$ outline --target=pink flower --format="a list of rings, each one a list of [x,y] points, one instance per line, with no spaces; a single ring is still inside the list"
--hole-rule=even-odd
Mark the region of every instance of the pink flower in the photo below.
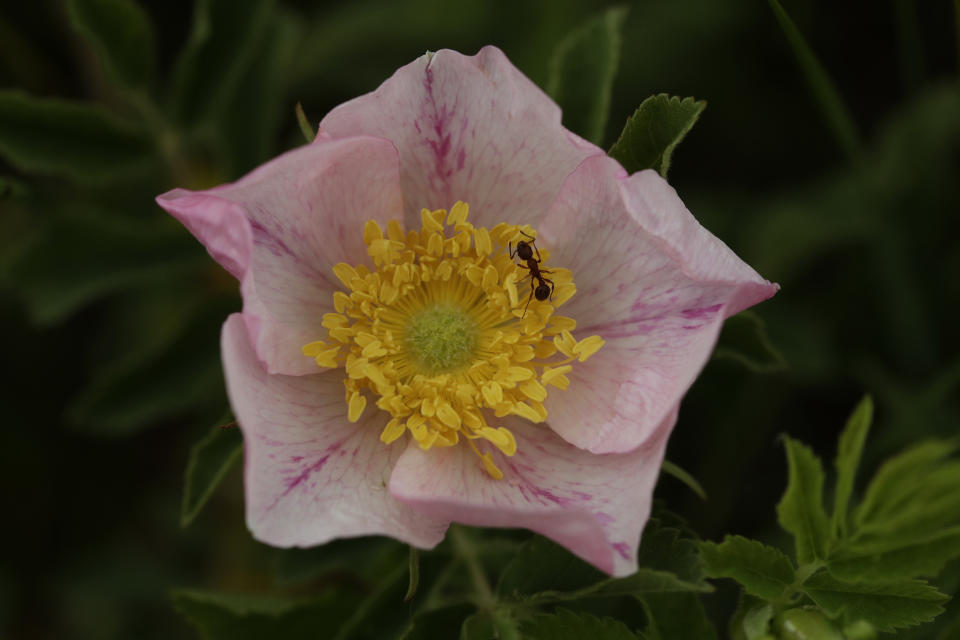
[[[438,544],[451,521],[483,526],[524,527],[548,536],[607,573],[624,576],[636,570],[636,551],[679,402],[710,355],[723,319],[775,294],[775,289],[695,221],[670,186],[652,170],[630,176],[601,150],[561,127],[559,108],[492,46],[469,58],[449,50],[423,56],[399,70],[376,91],[337,107],[323,119],[316,142],[280,156],[236,182],[199,193],[176,189],[158,198],[241,283],[244,310],[227,318],[221,339],[228,394],[245,439],[247,522],[256,538],[276,546],[311,546],[344,536],[384,534],[425,549]],[[541,283],[522,256],[508,255],[521,240],[538,253]],[[535,294],[523,277],[550,288],[550,296]]]

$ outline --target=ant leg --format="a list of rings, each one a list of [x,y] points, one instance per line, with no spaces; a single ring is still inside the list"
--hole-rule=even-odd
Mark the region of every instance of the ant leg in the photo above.
[[[531,290],[521,318],[522,319],[524,318],[530,303],[530,302],[534,296],[535,290],[533,279],[531,278],[530,282]]]
[[[551,302],[553,299],[554,292],[555,286],[554,282],[550,279],[546,278],[543,278],[543,281],[550,284],[550,294],[549,298]]]
[[[515,252],[512,248],[512,242],[508,242],[508,249],[511,260],[515,257]]]

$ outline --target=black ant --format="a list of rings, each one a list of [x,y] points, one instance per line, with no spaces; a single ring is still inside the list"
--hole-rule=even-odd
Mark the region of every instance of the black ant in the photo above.
[[[516,249],[512,248],[512,243],[507,243],[511,259],[517,257],[526,264],[517,265],[527,269],[530,280],[531,290],[521,318],[524,317],[530,302],[534,297],[539,301],[543,301],[553,297],[554,287],[553,281],[543,276],[551,271],[539,268],[542,261],[534,237],[522,231],[520,233],[529,238],[529,242],[522,240],[518,241]],[[534,280],[538,281],[535,287]],[[534,252],[536,252],[536,258],[534,258]]]

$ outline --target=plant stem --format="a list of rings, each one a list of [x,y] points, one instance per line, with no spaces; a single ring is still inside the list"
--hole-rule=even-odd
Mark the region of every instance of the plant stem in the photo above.
[[[457,554],[465,564],[470,574],[474,588],[478,607],[492,611],[496,604],[496,599],[484,573],[473,543],[469,536],[463,528],[458,526],[452,526],[450,530],[451,539]]]

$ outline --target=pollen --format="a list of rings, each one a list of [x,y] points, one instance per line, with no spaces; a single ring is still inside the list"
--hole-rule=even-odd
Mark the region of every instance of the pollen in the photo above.
[[[492,228],[474,227],[468,220],[468,204],[459,201],[449,210],[421,210],[421,230],[404,231],[398,221],[390,221],[385,230],[372,220],[365,224],[363,238],[375,268],[338,263],[332,270],[346,290],[333,294],[334,313],[325,313],[320,322],[327,338],[303,345],[303,354],[314,359],[320,368],[343,368],[348,420],[356,423],[366,410],[384,410],[390,417],[380,437],[385,445],[408,435],[422,448],[468,446],[477,454],[480,465],[496,480],[504,477],[491,456],[494,447],[507,456],[515,455],[518,443],[510,430],[496,424],[497,419],[513,414],[536,424],[548,419],[544,403],[549,391],[567,389],[572,363],[585,361],[605,344],[596,334],[577,341],[573,336],[577,322],[554,312],[577,291],[570,270],[546,265],[550,253],[540,246],[535,257],[540,275],[549,279],[551,295],[543,301],[533,294],[538,278],[510,247],[520,242],[535,242],[536,232],[528,225],[499,224]]]

